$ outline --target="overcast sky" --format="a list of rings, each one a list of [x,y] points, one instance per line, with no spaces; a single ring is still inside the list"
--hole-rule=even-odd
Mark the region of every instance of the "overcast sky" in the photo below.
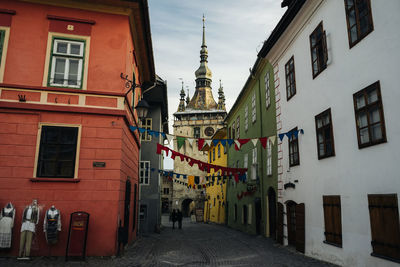
[[[214,98],[217,102],[218,96],[219,81],[221,78],[225,93],[227,112],[231,108],[249,75],[249,68],[253,66],[258,52],[286,9],[280,7],[281,0],[202,0],[198,1],[190,0],[148,0],[156,72],[162,79],[167,80],[169,113],[169,130],[172,135],[173,114],[177,109],[180,96],[181,82],[180,78],[184,80],[185,92],[188,86],[192,98],[195,88],[195,72],[199,66],[202,35],[202,14],[206,16],[206,42],[208,49],[208,65],[212,73],[212,89]],[[173,169],[173,164],[169,158],[165,163],[165,169]]]

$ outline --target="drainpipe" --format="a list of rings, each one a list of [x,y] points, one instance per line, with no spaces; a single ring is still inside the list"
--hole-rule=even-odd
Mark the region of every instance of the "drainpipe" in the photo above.
[[[261,221],[263,229],[261,232],[265,232],[263,233],[266,234],[265,230],[266,220],[265,204],[264,187],[264,175],[263,168],[264,166],[262,149],[260,154],[261,162],[261,176],[260,183],[261,191],[260,189],[261,195]],[[263,115],[262,108],[261,94],[260,77],[258,80],[259,105],[260,109],[260,135],[262,138],[263,130],[263,120],[262,113]]]

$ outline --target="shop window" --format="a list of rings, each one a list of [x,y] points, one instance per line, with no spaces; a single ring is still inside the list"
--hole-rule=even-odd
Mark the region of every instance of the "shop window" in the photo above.
[[[140,180],[140,184],[145,185],[149,185],[150,179],[150,161],[140,161],[140,171],[139,175]]]
[[[285,66],[286,85],[287,101],[288,101],[296,94],[296,90],[295,73],[294,56],[292,56]]]
[[[331,115],[331,110],[329,109],[316,116],[315,117],[317,143],[318,159],[322,159],[328,157],[334,156],[335,154],[334,144],[333,131]]]
[[[342,247],[342,235],[341,212],[341,205],[340,196],[323,196],[324,222],[325,220],[325,243],[326,243]]]
[[[313,32],[310,36],[310,46],[311,52],[312,68],[313,78],[314,78],[320,74],[327,66],[328,56],[326,38],[326,34],[323,28],[323,26],[322,21]]]
[[[42,125],[41,128],[39,152],[38,156],[36,177],[55,178],[74,178],[75,176],[76,159],[78,139],[79,127],[54,126]]]
[[[289,166],[295,166],[300,164],[299,155],[298,136],[296,137],[293,133],[288,140],[289,148]],[[296,131],[297,133],[297,127],[293,129],[290,132],[294,133]]]
[[[359,148],[362,148],[386,142],[385,122],[384,119],[383,107],[381,95],[380,85],[379,81],[378,81],[354,94],[353,96],[355,112],[358,143]]]
[[[270,74],[271,73],[267,72],[264,78],[265,85],[266,89],[266,108],[268,109],[271,103],[270,90]]]
[[[373,25],[370,0],[345,0],[345,5],[347,25],[349,42],[350,48],[352,47],[373,31]]]
[[[373,256],[395,261],[396,262],[400,262],[400,234],[399,215],[397,194],[383,194],[377,195],[368,195],[369,212],[370,218],[372,255]]]
[[[82,88],[83,67],[84,63],[84,58],[85,42],[83,41],[72,40],[57,38],[53,38],[51,54],[50,73],[49,86],[65,87],[78,88]]]
[[[152,118],[146,118],[141,121],[141,128],[143,128],[147,130],[141,134],[141,140],[144,141],[150,141],[152,140],[152,136],[148,133],[148,130],[152,130]]]

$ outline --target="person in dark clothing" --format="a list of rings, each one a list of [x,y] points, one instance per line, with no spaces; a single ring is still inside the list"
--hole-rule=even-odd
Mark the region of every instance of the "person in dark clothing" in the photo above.
[[[178,210],[177,214],[177,218],[178,224],[179,229],[182,229],[182,221],[183,215],[181,211],[182,210]]]
[[[175,223],[177,220],[177,214],[176,209],[174,209],[171,215],[172,223],[173,223],[173,227],[171,228],[175,229]]]

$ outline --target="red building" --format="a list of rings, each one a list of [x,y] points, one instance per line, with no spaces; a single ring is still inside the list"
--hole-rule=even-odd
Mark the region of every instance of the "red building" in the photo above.
[[[137,115],[134,109],[142,91],[155,84],[155,76],[147,0],[124,1],[92,0],[40,0],[10,1],[0,0],[0,44],[1,48],[0,75],[0,209],[11,201],[16,210],[11,250],[0,251],[0,255],[18,255],[22,214],[26,205],[37,199],[41,211],[30,256],[49,255],[65,256],[71,212],[84,211],[90,214],[87,239],[86,256],[101,256],[116,255],[120,242],[128,243],[135,239],[137,230],[138,166],[140,143],[138,136],[129,130],[129,125],[137,125]],[[52,205],[60,210],[62,226],[58,243],[49,248],[43,232],[43,214]],[[126,86],[126,81],[120,77],[122,72],[141,86],[132,92]]]

